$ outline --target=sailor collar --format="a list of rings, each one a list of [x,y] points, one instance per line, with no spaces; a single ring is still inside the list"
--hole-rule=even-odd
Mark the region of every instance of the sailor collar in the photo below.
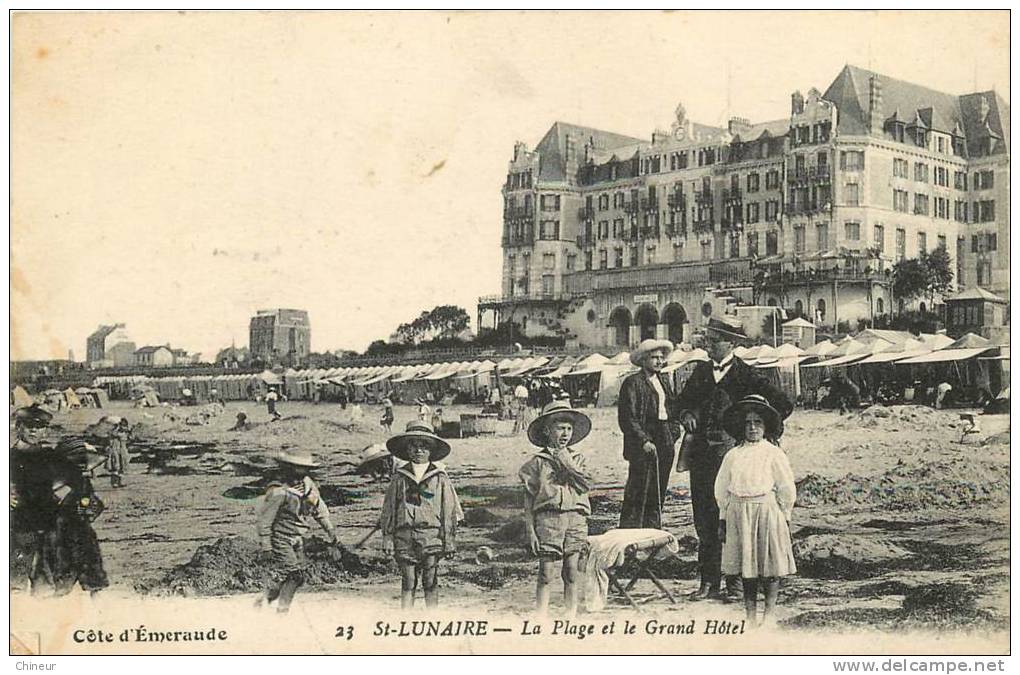
[[[416,478],[413,471],[410,467],[410,463],[406,463],[397,468],[395,472],[400,474],[418,484],[423,483],[430,478],[434,476],[445,472],[445,467],[442,463],[434,462],[430,462],[420,481]]]

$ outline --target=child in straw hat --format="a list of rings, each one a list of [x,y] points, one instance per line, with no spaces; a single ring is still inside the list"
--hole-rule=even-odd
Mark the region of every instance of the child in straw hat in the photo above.
[[[321,497],[318,486],[309,474],[318,464],[310,454],[282,450],[275,458],[280,468],[279,478],[268,485],[265,497],[257,512],[258,532],[263,550],[271,550],[275,567],[274,579],[257,602],[257,606],[279,600],[277,612],[287,613],[295,593],[305,581],[304,535],[309,531],[307,516],[311,515],[336,547],[334,556],[339,557],[344,550],[331,521],[327,505]]]
[[[438,606],[437,574],[439,557],[452,555],[456,550],[456,525],[464,517],[458,498],[445,468],[439,461],[450,453],[450,445],[435,434],[431,425],[424,421],[414,420],[407,424],[405,432],[389,438],[385,446],[393,456],[406,462],[395,469],[386,494],[379,521],[385,551],[394,556],[401,570],[401,608],[406,609],[413,607],[415,590],[420,579],[424,591],[426,607],[433,608]]]
[[[591,481],[583,456],[573,447],[589,434],[591,427],[590,419],[582,413],[571,408],[569,402],[560,400],[549,403],[528,427],[528,439],[541,449],[518,471],[525,488],[525,519],[530,549],[539,559],[539,571],[536,588],[536,610],[543,614],[548,608],[550,591],[549,584],[554,576],[557,561],[562,560],[562,573],[566,611],[571,615],[576,612],[579,559],[587,540],[587,517],[592,512],[588,494]]]
[[[796,497],[796,489],[791,467],[784,451],[772,443],[781,436],[783,426],[780,414],[763,396],[750,394],[731,406],[724,412],[723,423],[726,431],[740,443],[726,454],[717,475],[714,490],[720,513],[720,539],[723,543],[722,572],[726,575],[740,575],[743,579],[744,598],[747,617],[752,626],[757,623],[757,594],[760,581],[764,581],[765,600],[764,623],[771,624],[778,598],[779,578],[796,573],[789,523]]]

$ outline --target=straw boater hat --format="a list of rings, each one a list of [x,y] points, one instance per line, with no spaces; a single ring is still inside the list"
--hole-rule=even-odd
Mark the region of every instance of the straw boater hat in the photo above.
[[[437,461],[446,457],[450,453],[451,447],[446,441],[435,434],[432,425],[426,422],[415,420],[408,422],[404,433],[398,434],[387,440],[386,447],[393,456],[405,461],[410,461],[408,453],[408,443],[413,439],[423,439],[428,443],[430,451],[430,461]]]
[[[630,360],[633,365],[637,366],[641,366],[644,359],[649,353],[659,350],[666,350],[667,357],[674,349],[673,343],[667,340],[647,339],[639,344],[630,354]]]
[[[765,438],[776,439],[782,435],[783,431],[782,417],[778,411],[770,405],[763,396],[755,394],[745,397],[729,407],[723,414],[723,426],[727,433],[735,439],[744,439],[744,424],[746,412],[753,411],[761,415],[765,422]]]
[[[569,401],[563,400],[555,400],[546,405],[539,416],[530,423],[528,430],[528,437],[531,443],[539,447],[545,447],[548,441],[545,435],[545,430],[549,424],[561,421],[569,421],[573,426],[573,433],[569,445],[573,445],[581,441],[590,433],[591,427],[590,417],[579,411],[571,408]]]
[[[361,453],[358,458],[358,468],[360,469],[370,462],[375,461],[383,457],[389,456],[388,449],[382,444],[373,444],[366,447]]]
[[[293,467],[310,468],[316,468],[321,465],[314,459],[310,453],[287,450],[282,450],[273,458],[280,464]]]
[[[53,417],[52,413],[37,404],[33,404],[29,406],[17,409],[14,414],[16,425],[22,425],[32,428],[40,428],[48,426]]]

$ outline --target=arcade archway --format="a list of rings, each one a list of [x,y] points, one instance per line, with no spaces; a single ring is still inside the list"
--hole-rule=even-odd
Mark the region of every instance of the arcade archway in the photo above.
[[[664,308],[662,318],[663,322],[667,328],[667,339],[675,344],[683,343],[684,333],[684,326],[687,322],[687,316],[683,307],[676,303],[670,303]]]
[[[629,310],[624,307],[618,307],[610,314],[609,325],[613,330],[612,332],[613,344],[620,347],[629,347],[629,333],[631,322],[631,315]]]
[[[653,339],[656,338],[656,329],[659,321],[657,310],[651,305],[647,304],[643,304],[637,308],[634,318],[634,325],[639,327],[639,340]]]

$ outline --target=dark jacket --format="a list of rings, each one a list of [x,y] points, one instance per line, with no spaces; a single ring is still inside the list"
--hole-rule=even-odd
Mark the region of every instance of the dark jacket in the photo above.
[[[624,437],[624,457],[628,462],[644,455],[643,446],[645,442],[657,442],[653,430],[659,427],[658,410],[658,396],[643,370],[626,377],[621,386],[618,402],[618,422]],[[666,408],[669,419],[667,426],[669,430],[668,449],[672,449],[673,440],[677,436],[678,413],[676,393],[669,376],[659,372],[658,378],[666,395]]]
[[[693,436],[692,461],[697,461],[709,448],[709,439],[722,440],[721,453],[734,445],[734,440],[724,431],[722,424],[723,414],[728,407],[748,395],[755,394],[764,396],[784,420],[793,410],[793,403],[785,393],[735,356],[729,370],[720,382],[715,382],[712,361],[698,363],[679,395],[677,403],[679,410],[692,413],[697,418],[697,429]]]

